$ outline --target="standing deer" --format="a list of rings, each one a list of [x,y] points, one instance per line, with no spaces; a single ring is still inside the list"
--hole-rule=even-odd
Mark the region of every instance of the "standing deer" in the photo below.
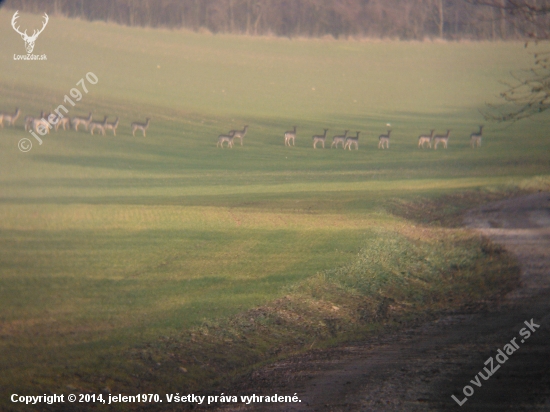
[[[96,128],[105,136],[105,125],[107,121],[108,116],[106,115],[105,114],[103,122],[99,122],[95,121],[90,122],[89,126],[91,134],[93,135]]]
[[[324,135],[316,135],[312,136],[313,142],[313,148],[316,149],[316,145],[319,141],[320,142],[322,143],[322,147],[325,148],[325,142],[328,129],[324,129]]]
[[[431,143],[433,139],[434,135],[435,129],[431,129],[430,134],[431,135],[420,135],[418,139],[418,147],[420,148],[424,148],[424,143],[428,143],[428,146],[431,150]]]
[[[347,137],[345,142],[344,151],[347,147],[351,152],[351,147],[352,143],[355,147],[357,151],[358,149],[358,143],[360,131],[356,131],[356,137]]]
[[[244,130],[232,130],[228,133],[231,134],[233,134],[233,138],[239,138],[240,140],[241,146],[243,146],[243,139],[247,132],[247,130],[249,126],[247,125],[245,125],[243,129]]]
[[[90,111],[88,118],[78,117],[74,117],[72,120],[72,124],[75,130],[78,131],[78,128],[80,124],[84,125],[86,132],[89,124],[92,120],[92,114]]]
[[[476,133],[475,132],[471,134],[471,147],[474,148],[477,146],[477,147],[481,147],[482,135],[482,130],[484,126],[482,125],[480,125],[479,127],[479,131],[480,132]]]
[[[341,143],[343,148],[345,147],[345,144],[348,132],[350,131],[346,129],[344,135],[341,135],[333,136],[333,140],[331,146],[332,149],[335,145],[335,147],[338,148],[338,144]]]
[[[286,131],[284,135],[285,141],[285,146],[290,146],[290,140],[292,140],[292,144],[293,146],[295,145],[296,131],[297,127],[295,126],[293,126],[293,131]]]
[[[67,117],[63,117],[59,118],[58,116],[58,121],[55,125],[55,130],[57,131],[61,125],[62,127],[63,125],[63,130],[68,130],[65,128],[69,127],[70,130],[70,119]]]
[[[435,135],[434,138],[434,150],[438,149],[437,148],[438,143],[443,143],[444,148],[447,149],[450,131],[448,128],[446,135]]]
[[[48,14],[44,13],[45,20],[41,29],[39,30],[34,30],[32,36],[27,36],[27,31],[23,32],[19,31],[19,27],[20,26],[16,27],[16,21],[18,17],[18,11],[16,11],[13,16],[11,23],[14,30],[19,34],[20,34],[25,43],[26,50],[28,54],[32,53],[35,45],[35,42],[40,33],[44,30],[49,20]]]
[[[15,114],[12,115],[8,113],[0,113],[0,119],[1,117],[0,123],[3,128],[3,122],[6,121],[8,126],[13,126],[20,115],[21,111],[19,108],[16,108]]]
[[[383,134],[379,136],[379,141],[378,148],[380,148],[384,149],[384,145],[386,145],[386,148],[389,149],[389,145],[390,137],[391,130],[388,130],[387,134]]]
[[[226,142],[227,142],[229,148],[233,148],[233,143],[234,135],[231,133],[227,134],[223,134],[219,135],[218,140],[217,147],[221,146],[223,149],[223,143]]]
[[[146,138],[146,130],[148,127],[150,122],[150,118],[146,118],[146,123],[141,123],[135,122],[131,123],[132,132],[134,137],[135,137],[135,132],[138,130],[142,130],[144,138],[145,136]]]
[[[117,117],[114,123],[105,123],[104,127],[105,131],[110,130],[114,131],[113,132],[113,135],[116,136],[116,130],[118,126],[119,122],[119,118]]]

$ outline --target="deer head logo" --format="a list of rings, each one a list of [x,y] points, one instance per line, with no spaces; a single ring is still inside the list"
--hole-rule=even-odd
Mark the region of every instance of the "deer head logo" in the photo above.
[[[16,11],[13,16],[12,21],[12,26],[16,32],[20,34],[22,38],[25,42],[25,46],[28,54],[32,53],[35,45],[35,42],[40,33],[43,31],[47,24],[49,19],[48,14],[44,13],[45,20],[41,29],[39,30],[34,30],[33,35],[28,37],[27,31],[23,32],[22,33],[16,25],[16,21],[18,17],[18,11]]]

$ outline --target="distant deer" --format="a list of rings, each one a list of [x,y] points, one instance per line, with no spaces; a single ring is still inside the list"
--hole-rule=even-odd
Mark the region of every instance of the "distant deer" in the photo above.
[[[345,142],[344,151],[347,147],[350,151],[352,143],[355,147],[357,151],[358,149],[358,143],[360,131],[357,131],[356,133],[356,137],[347,137]]]
[[[435,129],[431,129],[430,134],[431,135],[420,135],[418,139],[418,147],[420,148],[424,148],[424,144],[427,143],[429,148],[431,149],[431,143],[433,139],[434,135]]]
[[[70,129],[70,119],[67,117],[61,116],[60,114],[50,113],[46,114],[45,115],[43,111],[41,113],[41,117],[44,118],[54,127],[56,132],[58,131],[60,126],[63,126],[63,130],[67,130],[67,125]]]
[[[119,122],[119,118],[117,117],[115,121],[116,122],[110,123],[105,122],[104,127],[105,131],[110,130],[114,131],[113,132],[113,135],[116,136],[116,130],[118,126]]]
[[[0,113],[0,115],[2,119],[0,122],[3,128],[3,122],[6,121],[8,126],[13,126],[20,115],[21,111],[19,108],[16,108],[15,114],[12,115],[8,113]]]
[[[33,120],[34,122],[34,117],[27,115],[24,119],[24,125],[25,131],[28,131],[32,126]],[[2,115],[0,112],[0,117],[1,119]]]
[[[331,148],[335,147],[338,148],[338,144],[341,143],[343,148],[345,147],[345,143],[349,130],[345,130],[345,131],[344,135],[341,135],[333,136],[332,145],[331,143]]]
[[[239,138],[240,140],[241,146],[243,146],[243,139],[247,132],[247,130],[249,126],[247,125],[245,125],[243,129],[244,130],[232,130],[228,133],[231,134],[233,133],[233,138]]]
[[[390,139],[391,130],[388,130],[387,134],[383,134],[379,136],[379,141],[378,148],[380,148],[384,149],[384,144],[388,150],[389,149],[389,145]]]
[[[32,121],[31,126],[33,131],[43,135],[44,133],[39,132],[39,127],[46,130],[46,134],[47,133],[49,134],[51,126],[43,117],[39,118],[32,118]]]
[[[90,111],[88,118],[78,117],[74,117],[72,120],[72,125],[77,132],[78,128],[81,124],[84,125],[86,132],[89,124],[92,120],[92,114]]]
[[[94,130],[97,129],[101,132],[104,137],[105,135],[105,125],[107,122],[108,115],[107,117],[107,114],[104,118],[103,122],[93,122],[95,121],[90,122],[89,126],[91,134],[93,135],[94,134]]]
[[[292,144],[293,146],[295,145],[296,131],[297,127],[295,126],[293,126],[293,131],[286,131],[284,135],[285,141],[285,146],[290,146],[290,140],[292,140]]]
[[[63,117],[59,118],[58,116],[58,121],[55,125],[55,130],[57,131],[61,125],[62,127],[63,125],[63,130],[67,130],[67,127],[71,128],[70,127],[70,119],[67,117]]]
[[[231,132],[230,134],[222,134],[218,136],[218,140],[217,147],[221,146],[223,149],[223,143],[226,142],[227,142],[229,148],[233,148],[233,142],[234,136]]]
[[[319,141],[320,142],[322,143],[322,147],[325,148],[325,142],[328,129],[324,129],[324,135],[316,135],[312,136],[313,142],[313,148],[316,149],[316,145]]]
[[[480,132],[476,133],[475,132],[471,134],[471,147],[474,148],[477,146],[477,147],[481,147],[482,135],[482,130],[484,126],[482,125],[480,125],[479,127],[479,131]]]
[[[448,141],[450,133],[450,129],[449,131],[448,129],[446,135],[435,135],[434,138],[434,150],[438,149],[437,148],[438,143],[443,143],[444,148],[447,149],[448,145]]]
[[[145,136],[146,138],[146,130],[149,126],[150,120],[149,118],[146,118],[146,123],[141,123],[135,122],[131,123],[132,132],[134,137],[135,137],[135,132],[138,130],[142,130],[144,138]]]

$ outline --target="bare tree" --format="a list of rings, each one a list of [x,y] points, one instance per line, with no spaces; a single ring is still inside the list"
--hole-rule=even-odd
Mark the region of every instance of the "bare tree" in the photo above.
[[[302,36],[319,37],[330,35],[337,37],[357,36],[384,37],[421,40],[427,37],[483,39],[492,39],[530,36],[535,39],[547,36],[548,25],[547,8],[550,0],[4,0],[3,6],[23,12],[58,14],[92,20],[101,20],[134,26],[168,27],[172,28],[185,27],[198,31],[204,28],[213,32],[245,33],[251,35],[271,34],[290,37]]]
[[[500,94],[505,103],[498,105],[488,105],[488,109],[482,112],[486,119],[496,121],[517,121],[545,111],[550,108],[550,50],[534,53],[534,63],[532,68],[511,73],[512,81],[503,82],[508,88]],[[501,19],[505,20],[515,28],[527,40],[525,47],[550,39],[549,25],[550,21],[550,3],[546,0],[466,0],[474,5],[487,6],[497,10]],[[504,31],[502,24],[500,31]]]

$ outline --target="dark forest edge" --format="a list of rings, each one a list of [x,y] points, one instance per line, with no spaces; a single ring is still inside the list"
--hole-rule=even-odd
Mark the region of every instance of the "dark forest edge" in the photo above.
[[[197,31],[206,30],[216,33],[259,35],[271,35],[287,37],[315,37],[332,36],[336,38],[358,37],[375,38],[390,38],[406,40],[420,40],[434,38],[453,40],[469,39],[474,40],[504,40],[526,38],[532,31],[534,21],[529,19],[515,7],[509,7],[510,0],[490,0],[486,1],[462,0],[271,0],[165,0],[161,2],[150,0],[8,0],[0,4],[11,9],[40,14],[44,13],[88,20],[112,22],[124,25],[144,27],[183,28]],[[548,13],[542,13],[536,16],[536,27],[550,27]],[[548,7],[545,0],[522,0],[518,2],[542,9]]]

